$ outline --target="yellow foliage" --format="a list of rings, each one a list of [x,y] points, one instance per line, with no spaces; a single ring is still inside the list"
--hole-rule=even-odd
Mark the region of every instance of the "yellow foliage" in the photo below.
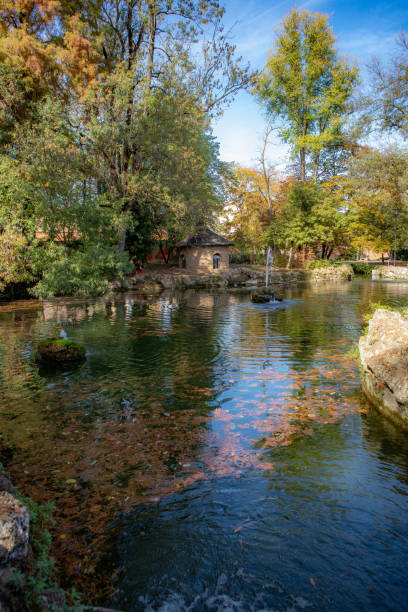
[[[237,166],[234,173],[234,177],[229,189],[229,198],[224,213],[227,219],[226,224],[236,242],[248,247],[257,249],[263,247],[263,234],[277,211],[277,196],[279,189],[279,184],[272,170],[266,178],[264,173],[255,168]]]

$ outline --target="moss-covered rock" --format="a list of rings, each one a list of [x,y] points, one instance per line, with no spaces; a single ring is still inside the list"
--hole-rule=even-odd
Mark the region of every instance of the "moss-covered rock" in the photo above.
[[[49,364],[72,363],[81,361],[85,359],[85,348],[80,344],[74,340],[59,338],[49,338],[40,342],[37,347],[36,360],[42,362]]]
[[[267,303],[271,301],[271,296],[269,295],[257,293],[251,295],[251,301],[254,303]]]

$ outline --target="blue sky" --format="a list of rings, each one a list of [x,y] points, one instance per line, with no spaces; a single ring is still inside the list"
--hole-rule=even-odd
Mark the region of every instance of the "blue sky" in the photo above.
[[[365,66],[373,55],[386,59],[393,51],[395,38],[401,29],[408,30],[408,3],[403,0],[397,0],[393,2],[380,2],[373,0],[306,0],[297,4],[298,8],[325,13],[330,16],[330,24],[337,39],[336,45],[340,54],[346,56],[361,69],[363,78]],[[295,5],[292,0],[277,0],[273,2],[266,0],[224,0],[226,28],[232,28],[232,40],[237,47],[237,52],[255,68],[259,69],[263,67],[274,40],[274,30],[285,16]],[[220,144],[221,159],[249,165],[254,164],[258,154],[265,122],[262,112],[255,100],[250,94],[242,91],[214,126],[214,133]],[[276,139],[269,148],[268,155],[272,163],[279,164],[285,163],[287,156],[286,148]]]

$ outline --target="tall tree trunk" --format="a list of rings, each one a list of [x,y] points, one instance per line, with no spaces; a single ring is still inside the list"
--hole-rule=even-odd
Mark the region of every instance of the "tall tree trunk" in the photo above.
[[[119,240],[118,249],[119,253],[124,253],[126,244],[126,229],[124,228],[120,230]]]
[[[173,248],[170,246],[168,249],[168,251],[167,258],[164,251],[164,249],[161,243],[159,243],[159,249],[163,259],[166,264],[168,264]]]
[[[286,269],[288,269],[290,268],[293,254],[293,247],[290,247],[288,260],[287,262]]]
[[[149,29],[148,40],[148,57],[146,77],[145,88],[145,105],[146,105],[150,93],[152,78],[154,62],[154,58],[155,42],[157,26],[156,15],[156,4],[155,0],[149,0],[148,5],[148,25]]]
[[[273,129],[271,123],[267,125],[264,135],[263,143],[260,160],[263,176],[265,184],[265,191],[264,195],[268,207],[268,211],[269,221],[271,222],[274,216],[272,203],[271,186],[271,180],[270,171],[267,165],[266,158],[266,151],[269,137]]]
[[[314,171],[314,177],[316,181],[318,177],[319,165],[320,159],[320,155],[318,152],[315,157],[315,161],[314,166],[315,164]]]
[[[306,179],[306,153],[304,148],[303,148],[299,150],[300,168],[300,179],[303,183]]]

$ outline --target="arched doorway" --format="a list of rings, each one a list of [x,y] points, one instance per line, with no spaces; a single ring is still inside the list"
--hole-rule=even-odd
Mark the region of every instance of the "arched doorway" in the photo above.
[[[217,253],[213,255],[213,269],[218,269],[220,268],[221,258],[220,254]]]

